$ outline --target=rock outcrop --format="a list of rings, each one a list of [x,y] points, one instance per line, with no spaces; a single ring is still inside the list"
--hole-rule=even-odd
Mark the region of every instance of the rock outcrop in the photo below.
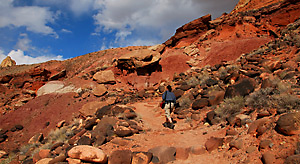
[[[12,60],[10,56],[7,56],[1,63],[0,67],[9,67],[17,65],[16,64],[16,63],[13,59]]]

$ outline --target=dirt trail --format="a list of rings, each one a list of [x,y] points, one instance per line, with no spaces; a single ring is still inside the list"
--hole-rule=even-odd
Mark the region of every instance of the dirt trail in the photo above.
[[[161,131],[163,126],[162,125],[163,122],[165,121],[164,112],[159,106],[161,99],[156,99],[146,100],[149,102],[141,102],[133,104],[131,105],[134,106],[136,109],[136,111],[135,111],[143,122],[144,128],[153,130],[154,131]]]
[[[177,120],[174,130],[163,127],[162,123],[165,121],[164,112],[158,105],[161,99],[159,97],[154,99],[149,99],[139,102],[130,105],[136,107],[135,111],[142,122],[143,127],[145,130],[144,132],[128,137],[121,139],[119,138],[114,141],[101,146],[102,150],[109,154],[115,149],[129,149],[134,152],[135,151],[147,151],[152,148],[159,146],[166,146],[178,148],[190,148],[194,147],[196,148],[203,147],[208,139],[213,136],[216,137],[220,137],[225,136],[225,130],[220,128],[219,126],[206,126],[198,122],[188,121],[185,119],[181,120]],[[183,164],[194,163],[207,163],[209,160],[211,164],[226,163],[231,163],[226,161],[220,153],[209,153],[207,152],[201,155],[196,155],[190,154],[188,159],[183,161],[179,160],[174,161],[169,163]],[[198,125],[191,128],[191,124]]]

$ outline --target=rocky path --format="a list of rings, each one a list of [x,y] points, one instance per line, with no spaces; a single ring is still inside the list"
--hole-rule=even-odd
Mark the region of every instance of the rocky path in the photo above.
[[[225,129],[219,129],[218,126],[212,126],[208,127],[198,122],[192,122],[185,119],[177,120],[174,130],[163,127],[162,123],[165,121],[164,112],[158,105],[159,105],[161,98],[157,98],[153,99],[149,99],[129,105],[134,107],[137,109],[135,111],[142,123],[143,127],[145,131],[139,134],[128,137],[121,139],[120,138],[116,139],[111,142],[101,146],[101,147],[108,155],[115,149],[129,149],[134,152],[142,151],[146,152],[150,149],[161,146],[174,147],[178,149],[183,151],[176,160],[168,163],[181,164],[196,163],[203,164],[208,162],[209,160],[211,164],[218,163],[230,163],[223,157],[222,153],[213,153],[201,152],[203,149],[206,141],[211,137],[220,137],[225,135]],[[195,127],[191,127],[193,123]],[[196,124],[200,124],[197,127]]]

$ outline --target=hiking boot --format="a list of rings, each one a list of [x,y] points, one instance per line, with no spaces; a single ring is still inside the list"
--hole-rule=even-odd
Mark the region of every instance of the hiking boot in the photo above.
[[[174,124],[169,122],[165,122],[164,124],[163,122],[163,126],[167,128],[174,129],[175,125]]]

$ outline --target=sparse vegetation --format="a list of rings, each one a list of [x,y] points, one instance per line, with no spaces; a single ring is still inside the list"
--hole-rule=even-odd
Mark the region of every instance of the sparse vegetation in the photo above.
[[[223,103],[222,102],[216,110],[216,112],[219,116],[224,117],[225,117],[229,115],[235,115],[240,113],[245,106],[245,101],[244,97],[239,96],[235,96],[237,97],[229,98],[225,99]]]
[[[286,93],[281,93],[279,90],[271,88],[267,88],[265,89],[261,89],[255,92],[254,92],[247,98],[246,103],[247,106],[255,110],[256,109],[263,109],[274,108],[280,110],[289,110],[296,109],[299,107],[300,103],[300,99],[297,97],[293,95]]]

